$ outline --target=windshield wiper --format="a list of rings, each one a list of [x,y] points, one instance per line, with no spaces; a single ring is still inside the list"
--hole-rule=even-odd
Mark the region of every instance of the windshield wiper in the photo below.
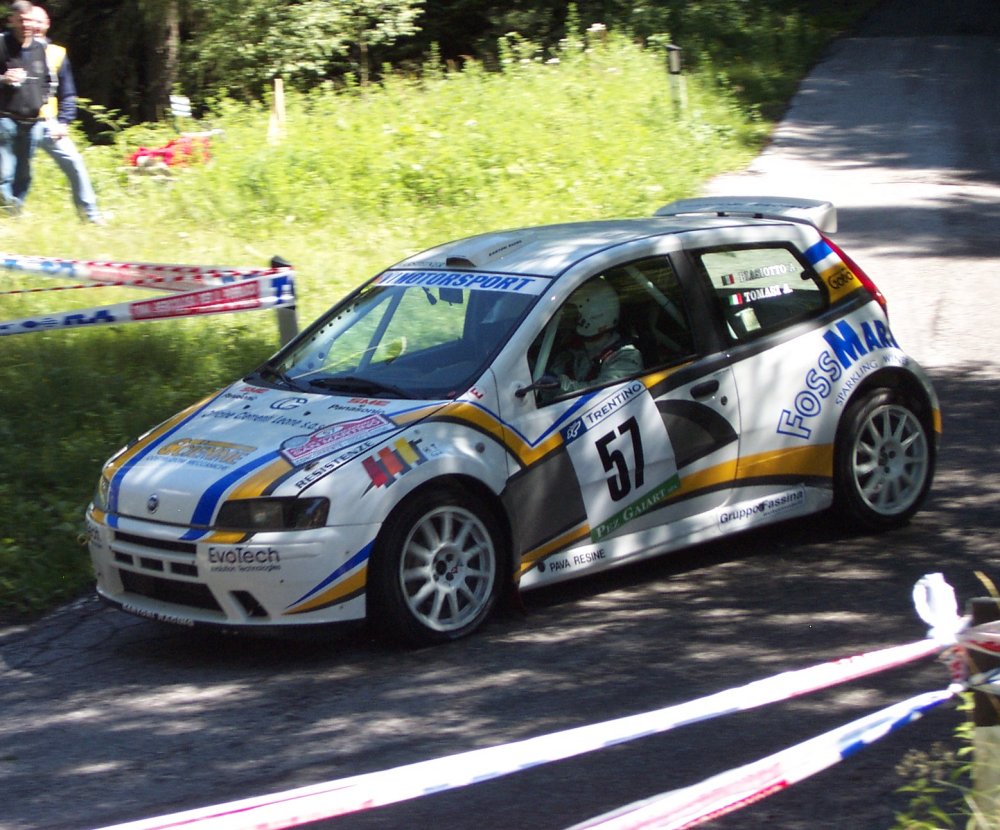
[[[317,378],[309,381],[309,386],[331,391],[338,390],[363,393],[369,395],[377,395],[408,399],[412,397],[409,393],[399,387],[372,379],[354,376],[344,376],[340,377],[327,377]]]
[[[292,389],[302,391],[302,386],[285,372],[272,366],[266,365],[253,374],[263,379],[275,380]]]

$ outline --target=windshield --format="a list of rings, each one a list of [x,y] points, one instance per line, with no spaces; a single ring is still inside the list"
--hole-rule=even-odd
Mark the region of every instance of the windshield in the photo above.
[[[549,281],[536,278],[449,272],[388,272],[330,311],[293,344],[291,349],[264,371],[263,375],[303,390],[394,398],[435,399],[454,398],[465,392],[478,379]]]

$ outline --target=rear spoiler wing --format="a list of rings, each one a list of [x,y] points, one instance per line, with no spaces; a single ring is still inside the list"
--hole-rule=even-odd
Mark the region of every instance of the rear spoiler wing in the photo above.
[[[655,216],[707,215],[746,217],[790,221],[810,224],[823,233],[835,233],[837,229],[837,209],[831,202],[790,197],[760,196],[721,196],[686,199],[672,202],[656,211]]]

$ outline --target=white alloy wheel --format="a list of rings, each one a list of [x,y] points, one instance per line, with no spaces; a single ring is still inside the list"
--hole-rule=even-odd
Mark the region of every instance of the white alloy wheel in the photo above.
[[[846,414],[838,446],[836,476],[836,498],[844,513],[865,527],[884,529],[904,524],[920,506],[930,486],[934,469],[934,452],[925,424],[907,401],[891,390],[880,390],[854,403]]]
[[[487,528],[476,514],[460,506],[448,505],[434,509],[419,519],[405,539],[399,562],[398,574],[404,600],[413,617],[428,629],[440,632],[456,632],[478,620],[491,603],[497,578],[497,558],[493,540]]]
[[[505,579],[509,577],[504,539],[492,511],[480,499],[449,486],[423,489],[400,504],[385,521],[370,561],[367,584],[368,618],[385,636],[412,644],[424,645],[454,640],[471,633],[485,621],[496,602]]]
[[[855,442],[853,457],[853,473],[859,494],[874,511],[884,515],[897,515],[909,509],[919,495],[926,479],[929,462],[927,441],[923,428],[915,416],[905,407],[890,405],[879,407],[869,415]]]

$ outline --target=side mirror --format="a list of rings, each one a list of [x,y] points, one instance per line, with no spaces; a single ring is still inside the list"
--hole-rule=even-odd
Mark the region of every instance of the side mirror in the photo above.
[[[558,391],[560,388],[560,381],[555,375],[549,374],[543,374],[539,379],[527,386],[518,388],[515,392],[515,397],[522,400],[528,393],[536,391]]]

